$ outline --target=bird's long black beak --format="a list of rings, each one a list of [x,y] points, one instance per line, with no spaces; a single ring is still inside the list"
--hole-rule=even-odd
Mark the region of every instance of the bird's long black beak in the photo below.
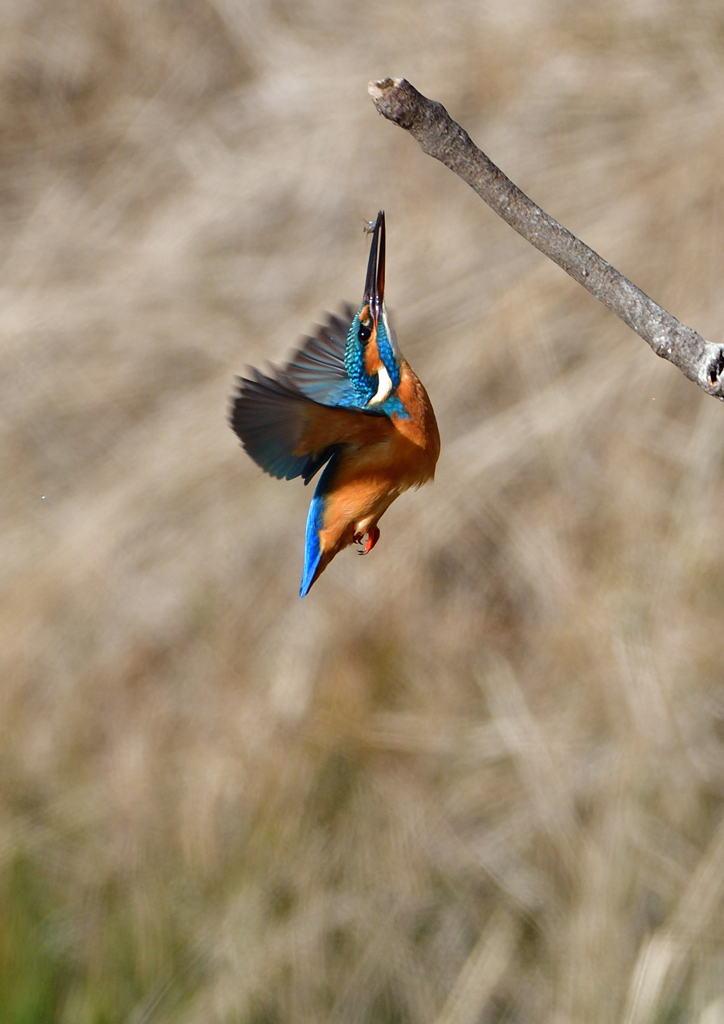
[[[371,315],[376,325],[381,313],[384,296],[386,244],[385,219],[384,211],[379,211],[373,230],[365,285],[364,302],[369,305]]]

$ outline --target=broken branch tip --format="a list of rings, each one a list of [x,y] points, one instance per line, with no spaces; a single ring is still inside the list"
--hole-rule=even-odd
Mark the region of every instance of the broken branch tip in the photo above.
[[[382,80],[369,82],[368,87],[368,92],[374,101],[381,99],[391,89],[399,87],[403,80],[389,77]]]

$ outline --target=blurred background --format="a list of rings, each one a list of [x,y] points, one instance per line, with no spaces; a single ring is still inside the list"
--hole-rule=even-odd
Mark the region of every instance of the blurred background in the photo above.
[[[715,0],[514,0],[4,0],[0,15],[0,383],[2,571],[0,575],[0,1020],[5,1024],[266,1024],[721,1023],[724,1019],[724,475],[724,411],[504,224],[467,187],[376,112],[365,90],[369,79],[400,75],[443,104],[520,187],[683,321],[718,343],[724,318],[724,4]],[[243,453],[225,420],[235,372],[283,358],[324,312],[361,297],[368,243],[361,228],[383,206],[388,213],[388,307],[404,352],[430,391],[444,443],[435,484],[400,499],[384,517],[381,543],[367,559],[342,552],[303,602],[298,596],[309,489],[269,479]]]

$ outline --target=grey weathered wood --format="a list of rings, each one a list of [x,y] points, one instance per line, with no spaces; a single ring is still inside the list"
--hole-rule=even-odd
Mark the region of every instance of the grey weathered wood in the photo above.
[[[454,121],[440,103],[426,98],[404,79],[388,79],[368,85],[369,92],[380,113],[409,132],[418,142],[425,153],[439,160],[461,177],[497,213],[522,236],[557,264],[619,317],[648,343],[657,355],[670,361],[707,393],[724,400],[724,347],[708,342],[695,331],[680,322],[584,243],[533,202],[474,144],[464,129]]]

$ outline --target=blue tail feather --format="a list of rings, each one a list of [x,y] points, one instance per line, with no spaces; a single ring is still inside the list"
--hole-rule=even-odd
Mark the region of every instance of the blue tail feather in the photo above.
[[[300,590],[300,597],[305,597],[313,585],[322,557],[322,553],[319,534],[324,525],[324,516],[327,498],[335,471],[338,455],[333,455],[318,483],[309,509],[306,526],[305,541],[305,557],[303,575]]]
[[[324,508],[324,496],[315,493],[309,509],[306,527],[305,542],[305,557],[303,575],[300,590],[300,597],[305,597],[314,582],[316,572],[322,556],[319,537],[319,531],[322,527]]]

